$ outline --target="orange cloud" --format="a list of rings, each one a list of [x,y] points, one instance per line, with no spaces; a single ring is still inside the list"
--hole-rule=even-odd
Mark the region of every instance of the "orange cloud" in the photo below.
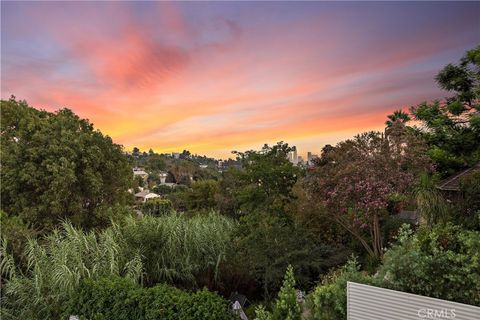
[[[314,139],[329,141],[369,129],[382,127],[386,115],[393,109],[441,96],[432,79],[436,70],[465,48],[479,40],[478,32],[465,31],[473,22],[444,13],[444,19],[428,21],[411,18],[416,28],[410,27],[408,19],[419,12],[404,11],[405,22],[398,19],[395,14],[375,14],[370,10],[358,8],[362,13],[341,9],[342,5],[306,3],[303,11],[290,4],[237,3],[227,8],[223,4],[169,3],[106,3],[79,3],[56,5],[46,3],[22,4],[15,10],[7,8],[8,14],[2,22],[2,33],[7,49],[2,49],[2,95],[12,93],[38,107],[54,110],[60,107],[69,107],[82,116],[88,118],[101,130],[126,147],[152,148],[159,152],[189,149],[193,152],[227,156],[230,150],[283,140],[298,143],[301,148],[312,148]],[[14,15],[21,11],[21,19]]]

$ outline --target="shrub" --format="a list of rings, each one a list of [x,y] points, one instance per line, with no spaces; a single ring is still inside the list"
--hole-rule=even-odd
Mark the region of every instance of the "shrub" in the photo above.
[[[110,277],[95,280],[89,279],[85,280],[69,301],[64,310],[64,316],[72,315],[99,320],[114,319],[125,320],[129,319],[148,320],[154,320],[158,319],[167,320],[206,319],[217,320],[233,319],[228,310],[226,301],[220,296],[205,289],[191,293],[163,284],[148,288],[143,288],[124,278],[118,277]]]
[[[272,317],[271,313],[267,311],[263,305],[260,305],[255,308],[255,319],[253,320],[271,320],[272,318]]]
[[[332,272],[325,277],[322,282],[314,291],[309,298],[313,304],[313,315],[315,320],[341,320],[347,318],[346,312],[347,308],[347,295],[346,293],[348,281],[367,284],[373,284],[374,280],[364,273],[360,272],[360,267],[355,259],[351,259],[341,268]]]
[[[272,313],[268,312],[262,305],[258,306],[255,310],[256,315],[255,320],[301,320],[301,310],[300,306],[297,301],[297,296],[295,286],[295,280],[294,275],[293,268],[290,264],[286,271],[284,278],[283,284],[278,294],[278,297],[275,303]]]
[[[383,265],[379,271],[378,277],[382,282],[382,286],[397,290],[474,305],[480,305],[480,232],[463,230],[458,226],[449,224],[436,226],[432,229],[423,228],[413,235],[408,228],[401,231],[399,238],[399,243],[386,252]]]
[[[153,187],[152,190],[154,192],[161,195],[166,195],[175,192],[175,188],[167,185],[157,185]]]
[[[293,267],[289,265],[286,272],[284,279],[283,284],[278,294],[278,298],[275,304],[273,311],[273,320],[300,320],[301,312],[300,306],[297,301],[297,296],[295,286],[295,280],[293,271]]]
[[[172,202],[170,200],[166,199],[158,198],[153,198],[155,199],[150,199],[145,202],[142,206],[142,212],[154,216],[158,216],[165,215],[172,212],[173,210]]]
[[[111,277],[107,278],[101,278],[96,280],[90,279],[85,279],[67,302],[64,308],[64,318],[68,318],[69,315],[79,315],[89,319],[116,319],[120,320],[139,319],[139,302],[137,298],[136,300],[138,287],[135,283],[125,278],[118,277]]]
[[[221,297],[215,293],[211,292],[204,288],[204,289],[198,291],[190,294],[188,299],[185,300],[181,310],[179,319],[232,319],[232,317],[227,309],[227,304],[225,300]]]

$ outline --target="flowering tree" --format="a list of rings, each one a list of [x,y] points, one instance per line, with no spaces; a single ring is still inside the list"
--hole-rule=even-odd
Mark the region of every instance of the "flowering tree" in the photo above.
[[[380,233],[380,225],[381,217],[386,214],[389,203],[400,200],[409,192],[418,174],[432,169],[429,161],[425,154],[426,147],[422,140],[399,121],[387,129],[385,133],[375,132],[369,132],[358,135],[353,139],[342,142],[335,147],[327,146],[323,151],[322,155],[311,172],[309,183],[310,195],[321,201],[327,208],[328,214],[357,238],[371,256],[378,257],[382,255],[382,241]]]

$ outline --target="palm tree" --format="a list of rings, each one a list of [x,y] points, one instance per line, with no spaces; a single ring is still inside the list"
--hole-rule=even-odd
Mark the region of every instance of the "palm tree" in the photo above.
[[[395,123],[400,123],[404,124],[409,121],[411,120],[411,119],[407,113],[401,110],[397,110],[393,112],[393,114],[387,116],[388,120],[385,123],[387,127],[388,128],[392,127]]]
[[[420,175],[420,180],[418,185],[415,189],[415,197],[417,205],[417,211],[419,212],[422,219],[422,223],[432,226],[438,223],[443,223],[448,221],[450,215],[448,204],[436,187],[438,180],[438,176],[430,176],[426,174]]]

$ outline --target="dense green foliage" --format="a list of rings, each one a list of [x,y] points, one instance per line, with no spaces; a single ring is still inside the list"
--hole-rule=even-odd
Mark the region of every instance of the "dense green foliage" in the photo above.
[[[255,320],[301,320],[301,307],[297,299],[297,293],[295,287],[295,281],[293,268],[290,264],[286,271],[283,282],[282,287],[281,287],[271,313],[266,310],[262,305],[258,306],[255,311],[256,315]]]
[[[171,201],[167,199],[158,198],[154,198],[152,199],[148,199],[142,206],[142,211],[143,213],[155,216],[159,216],[167,214],[172,212],[173,211],[173,207]]]
[[[187,195],[188,209],[196,211],[209,210],[215,209],[216,205],[216,201],[215,196],[218,192],[218,182],[214,180],[208,179],[210,180],[204,180],[196,181],[191,184],[191,191]]]
[[[291,263],[297,271],[299,282],[304,288],[310,288],[316,280],[317,276],[342,263],[346,260],[346,251],[340,245],[336,245],[322,241],[302,225],[294,222],[285,217],[281,217],[271,214],[253,213],[242,218],[237,232],[236,243],[238,252],[243,258],[243,264],[258,281],[262,285],[264,298],[270,298],[272,292],[278,291],[286,268]]]
[[[393,289],[443,299],[480,306],[480,236],[478,232],[462,230],[459,226],[455,226],[449,225],[439,225],[432,229],[423,228],[415,234],[411,234],[407,229],[402,231],[399,237],[399,242],[386,252],[383,265],[380,269],[378,277],[382,280],[382,285]]]
[[[479,99],[480,93],[480,46],[467,52],[457,65],[449,64],[439,72],[436,78],[438,85],[453,94],[444,101],[425,102],[417,106],[411,108],[412,117],[422,124],[422,129],[417,129],[422,132],[429,146],[428,154],[436,163],[439,171],[442,175],[451,174],[460,169],[474,164],[480,160],[480,117],[478,113],[480,109]]]
[[[142,219],[128,218],[122,223],[113,227],[116,240],[120,245],[122,254],[126,256],[131,256],[137,253],[142,255],[145,274],[144,278],[145,282],[150,284],[160,282],[165,282],[190,287],[195,287],[199,284],[213,285],[218,275],[219,266],[224,260],[227,252],[231,246],[231,234],[235,224],[228,218],[212,213],[205,215],[200,215],[190,218],[174,213],[158,217],[146,216]]]
[[[135,254],[127,257],[121,254],[121,248],[115,239],[112,229],[107,229],[98,234],[91,232],[86,233],[74,228],[71,224],[65,223],[60,230],[56,229],[40,241],[31,239],[25,250],[25,254],[27,261],[27,271],[17,270],[13,257],[5,252],[5,244],[2,249],[1,271],[3,276],[7,277],[8,281],[2,291],[2,317],[8,318],[9,313],[16,318],[31,319],[58,319],[63,304],[70,294],[74,292],[83,278],[96,278],[113,275],[120,275],[137,282],[142,274],[142,264],[140,254]]]
[[[311,295],[313,318],[317,320],[342,320],[347,319],[346,309],[347,305],[347,297],[346,293],[347,283],[349,281],[366,284],[372,284],[372,279],[366,274],[360,271],[360,267],[354,258],[340,269],[336,270],[325,276],[321,283],[314,291]]]
[[[8,252],[15,260],[18,267],[23,270],[27,264],[26,262],[27,258],[24,253],[24,249],[28,241],[28,239],[36,237],[37,233],[34,229],[30,228],[20,217],[16,216],[10,217],[4,212],[0,210],[1,239],[5,244],[5,252]]]
[[[271,147],[266,144],[261,151],[255,151],[251,150],[243,153],[236,152],[242,163],[242,170],[236,171],[236,187],[234,193],[239,209],[239,214],[248,214],[258,210],[266,212],[278,213],[282,213],[285,207],[293,198],[292,189],[298,179],[299,171],[287,158],[288,153],[294,150],[285,143],[280,142]]]
[[[94,129],[93,125],[86,120],[80,118],[67,108],[54,113],[36,110],[23,101],[17,101],[13,98],[7,101],[1,100],[1,195],[2,209],[11,216],[19,216],[26,222],[37,228],[50,229],[61,223],[62,219],[69,218],[74,224],[89,227],[105,226],[110,221],[106,209],[113,205],[127,203],[127,190],[131,183],[131,168],[120,146],[113,143],[109,137]]]
[[[11,313],[16,316],[32,319],[56,319],[69,294],[75,291],[82,279],[91,278],[95,279],[112,275],[120,275],[136,282],[142,280],[147,283],[165,282],[187,287],[198,287],[203,284],[212,286],[217,279],[220,265],[224,260],[230,245],[230,235],[234,224],[227,218],[213,213],[191,218],[170,214],[159,217],[147,216],[140,220],[129,218],[97,234],[93,232],[85,233],[68,224],[64,224],[62,230],[55,230],[42,241],[30,240],[24,254],[27,258],[27,272],[18,272],[12,256],[6,253],[6,242],[2,251],[2,274],[9,279],[5,287],[3,303],[5,315]]]
[[[82,282],[77,291],[73,294],[66,305],[64,312],[65,317],[72,314],[94,320],[112,319],[125,320],[135,319],[142,320],[152,320],[156,319],[173,320],[207,319],[218,320],[233,319],[228,311],[226,301],[216,294],[204,289],[199,291],[190,293],[164,284],[160,284],[153,287],[143,288],[124,278],[111,277],[94,280],[88,279]]]
[[[286,272],[282,287],[280,289],[277,300],[274,306],[272,315],[272,319],[277,320],[300,320],[301,314],[301,309],[299,304],[297,300],[297,293],[295,287],[295,280],[292,266],[289,265]]]
[[[350,261],[347,265],[325,277],[322,282],[314,291],[311,296],[314,318],[323,320],[346,319],[346,287],[348,281],[373,285],[416,294],[474,305],[480,305],[480,233],[473,231],[467,231],[458,226],[449,224],[436,226],[432,229],[425,227],[421,228],[415,235],[407,225],[401,229],[397,243],[385,253],[382,265],[374,276],[361,272],[355,260]]]

